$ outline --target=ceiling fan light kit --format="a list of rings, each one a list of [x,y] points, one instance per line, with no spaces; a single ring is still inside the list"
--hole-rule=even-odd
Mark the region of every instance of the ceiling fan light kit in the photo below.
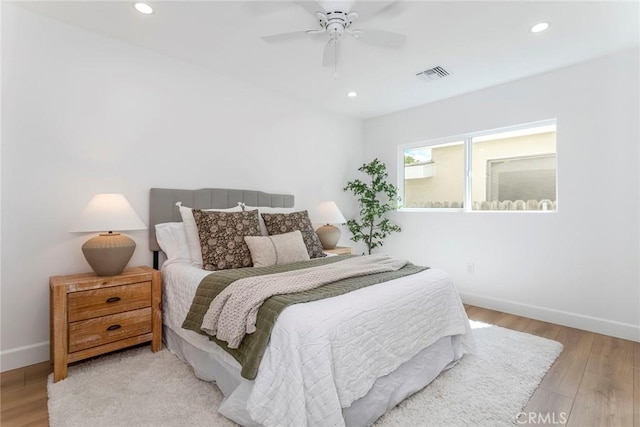
[[[353,24],[360,19],[360,15],[357,11],[331,9],[325,11],[321,3],[297,1],[297,3],[313,14],[317,19],[320,28],[272,35],[262,37],[263,41],[274,42],[309,36],[315,36],[326,33],[330,36],[323,51],[322,66],[334,66],[334,77],[337,78],[337,68],[339,53],[339,43],[345,33],[358,40],[371,44],[389,48],[400,47],[406,40],[406,35],[375,29],[362,29],[352,28]],[[381,2],[377,9],[372,14],[377,13],[393,1]]]

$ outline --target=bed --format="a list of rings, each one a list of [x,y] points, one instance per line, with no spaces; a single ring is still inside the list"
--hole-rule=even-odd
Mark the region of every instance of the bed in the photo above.
[[[319,426],[333,425],[364,426],[370,425],[407,397],[425,387],[443,371],[452,367],[467,353],[473,352],[474,345],[464,308],[447,274],[437,269],[430,269],[334,297],[288,306],[277,318],[255,379],[242,378],[240,364],[228,353],[204,335],[181,327],[202,279],[213,273],[184,262],[166,262],[162,264],[164,340],[168,349],[192,366],[197,377],[216,383],[225,397],[217,412],[244,426],[272,425]],[[245,190],[217,189],[186,190],[153,188],[150,193],[150,248],[154,253],[154,266],[158,268],[160,247],[156,238],[155,225],[182,221],[176,203],[199,209],[233,209],[239,204],[271,208],[294,208],[294,196]]]

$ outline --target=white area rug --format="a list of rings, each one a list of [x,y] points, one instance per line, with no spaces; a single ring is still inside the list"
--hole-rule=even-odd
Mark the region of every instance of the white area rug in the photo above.
[[[71,367],[67,379],[54,384],[50,375],[48,387],[50,427],[189,426],[236,426],[216,412],[223,396],[215,385],[197,379],[190,368],[166,350],[153,354],[148,346],[90,361]],[[441,375],[429,386],[407,399],[379,420],[375,426],[491,426],[513,425],[518,412],[525,406],[541,380],[561,351],[562,345],[554,341],[477,322],[472,323],[478,354],[465,356],[458,365]]]

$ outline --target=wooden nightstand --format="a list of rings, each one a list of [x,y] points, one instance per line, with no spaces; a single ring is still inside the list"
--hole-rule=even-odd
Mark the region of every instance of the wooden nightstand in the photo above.
[[[93,273],[62,276],[54,276],[50,278],[50,311],[51,357],[54,367],[54,382],[67,378],[67,364],[91,357],[145,342],[151,341],[151,348],[154,353],[162,348],[161,276],[158,271],[146,266],[125,269],[122,274],[114,276],[97,276]]]
[[[352,248],[350,247],[343,247],[337,246],[333,249],[323,249],[323,252],[330,254],[334,254],[339,255],[348,254],[348,255],[352,254]]]

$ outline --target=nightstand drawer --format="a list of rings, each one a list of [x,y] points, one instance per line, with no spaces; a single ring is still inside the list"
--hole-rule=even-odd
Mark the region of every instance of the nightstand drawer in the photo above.
[[[142,282],[129,285],[117,286],[85,291],[68,293],[68,308],[69,322],[73,322],[137,309],[151,306],[151,282]]]
[[[76,322],[69,324],[69,353],[70,353],[139,335],[152,332],[152,310],[150,307],[132,311]]]

